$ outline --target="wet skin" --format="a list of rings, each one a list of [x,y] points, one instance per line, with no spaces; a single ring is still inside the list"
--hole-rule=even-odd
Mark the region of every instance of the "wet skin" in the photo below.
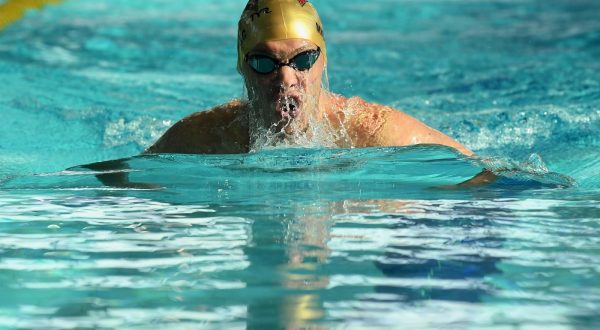
[[[181,120],[168,130],[156,143],[147,149],[144,153],[189,153],[194,154],[245,153],[251,150],[253,138],[262,131],[282,132],[283,138],[306,133],[310,138],[311,126],[322,124],[329,129],[336,138],[335,145],[342,148],[354,147],[406,146],[420,144],[437,144],[451,147],[466,155],[473,155],[471,151],[451,138],[400,111],[387,106],[369,103],[357,97],[348,98],[328,92],[322,88],[322,77],[326,63],[326,55],[322,52],[315,64],[310,70],[300,71],[285,65],[270,74],[259,74],[252,70],[245,61],[238,67],[248,92],[248,101],[235,100],[206,111],[195,113]],[[266,55],[282,63],[288,63],[289,59],[304,51],[318,48],[312,42],[301,39],[262,42],[250,51],[249,55]]]

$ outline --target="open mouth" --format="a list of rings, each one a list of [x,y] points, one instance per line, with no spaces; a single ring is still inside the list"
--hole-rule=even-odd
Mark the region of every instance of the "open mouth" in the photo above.
[[[295,118],[299,115],[300,111],[300,99],[295,96],[283,96],[278,100],[277,105],[277,110],[280,114],[283,119],[291,118]]]

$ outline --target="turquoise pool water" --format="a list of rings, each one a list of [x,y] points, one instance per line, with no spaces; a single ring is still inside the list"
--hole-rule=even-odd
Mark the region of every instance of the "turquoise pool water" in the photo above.
[[[0,33],[0,328],[53,329],[94,328],[290,328],[595,329],[600,327],[600,151],[597,133],[600,128],[600,34],[600,3],[593,1],[390,1],[315,1],[324,22],[329,48],[329,76],[332,91],[398,107],[461,141],[481,157],[469,160],[441,147],[422,147],[340,150],[316,149],[275,149],[244,155],[165,155],[134,157],[181,117],[243,95],[242,84],[235,70],[236,23],[244,1],[98,1],[78,0],[54,5],[29,13]],[[471,189],[449,188],[486,168],[509,168],[494,185]],[[130,185],[106,186],[97,179],[128,181]],[[118,159],[95,166],[80,165]]]

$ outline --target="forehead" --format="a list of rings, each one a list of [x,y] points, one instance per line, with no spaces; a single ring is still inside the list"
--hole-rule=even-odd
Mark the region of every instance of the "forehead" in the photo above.
[[[276,55],[284,57],[289,54],[308,49],[313,49],[318,48],[316,44],[308,40],[304,39],[288,39],[284,40],[274,40],[262,42],[258,44],[251,49],[249,53],[264,53]]]

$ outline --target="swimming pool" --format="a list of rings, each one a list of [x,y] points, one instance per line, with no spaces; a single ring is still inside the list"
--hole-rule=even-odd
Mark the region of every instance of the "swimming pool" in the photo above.
[[[600,208],[600,159],[597,134],[600,124],[600,38],[599,3],[592,1],[364,1],[315,1],[324,22],[328,44],[331,90],[400,108],[461,141],[482,157],[468,160],[445,148],[427,147],[328,150],[322,148],[272,149],[246,155],[162,155],[127,158],[138,154],[180,117],[242,95],[242,83],[235,70],[236,23],[244,1],[78,1],[66,1],[29,12],[0,33],[0,328],[198,328],[339,327],[481,329],[527,328],[590,329],[600,327]],[[104,171],[126,172],[137,187],[104,187],[83,164],[114,159]],[[511,167],[497,184],[474,189],[447,189],[485,168]]]

